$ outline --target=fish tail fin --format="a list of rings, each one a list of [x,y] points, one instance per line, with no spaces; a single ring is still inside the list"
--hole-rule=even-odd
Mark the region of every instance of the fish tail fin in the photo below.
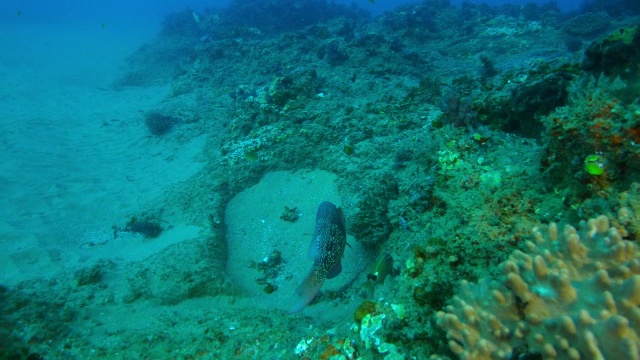
[[[295,313],[300,311],[310,303],[314,299],[322,285],[324,281],[324,277],[318,275],[312,270],[302,283],[297,289],[295,295],[295,300],[293,305],[289,311],[290,314]]]

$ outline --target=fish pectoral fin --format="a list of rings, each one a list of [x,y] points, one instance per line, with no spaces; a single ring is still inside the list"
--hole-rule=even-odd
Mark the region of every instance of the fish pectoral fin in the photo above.
[[[308,255],[309,259],[315,260],[319,255],[321,250],[319,237],[315,234],[314,237],[311,242],[309,249]]]
[[[337,276],[341,273],[342,269],[341,265],[341,261],[338,261],[334,267],[328,272],[326,277],[327,279],[331,279]]]

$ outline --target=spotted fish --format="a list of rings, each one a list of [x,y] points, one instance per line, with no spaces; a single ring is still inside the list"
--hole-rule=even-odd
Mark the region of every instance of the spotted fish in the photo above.
[[[341,209],[337,208],[333,203],[324,201],[320,204],[317,211],[315,231],[309,251],[309,257],[315,261],[308,275],[296,291],[295,295],[296,297],[294,304],[289,313],[294,313],[301,310],[315,298],[325,279],[330,279],[338,275],[342,271],[341,261],[346,245],[346,230],[345,221]]]

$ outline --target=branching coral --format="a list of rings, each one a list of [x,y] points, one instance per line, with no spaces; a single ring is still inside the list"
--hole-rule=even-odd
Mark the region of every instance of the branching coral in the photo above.
[[[546,234],[539,229],[534,229],[534,240],[528,242],[526,252],[516,251],[501,265],[505,276],[498,281],[481,281],[477,284],[463,282],[459,293],[445,310],[437,314],[437,324],[447,332],[451,350],[463,359],[505,359],[510,357],[516,348],[528,348],[528,352],[542,355],[546,359],[640,359],[640,249],[635,243],[623,240],[615,228],[611,228],[607,217],[602,216],[582,223],[579,230],[567,225],[561,234],[555,224],[550,225]]]

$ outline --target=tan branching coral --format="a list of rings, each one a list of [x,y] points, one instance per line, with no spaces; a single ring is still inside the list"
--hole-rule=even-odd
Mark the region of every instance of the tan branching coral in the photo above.
[[[516,251],[501,265],[505,276],[498,281],[481,281],[477,284],[463,282],[459,293],[445,310],[436,314],[438,325],[447,332],[450,349],[463,359],[505,359],[510,357],[516,348],[527,349],[529,353],[539,353],[546,359],[640,359],[640,248],[635,243],[623,240],[615,228],[610,228],[608,217],[602,216],[580,224],[580,231],[568,225],[560,235],[556,224],[551,224],[545,234],[539,229],[534,229],[534,239],[526,244],[526,252]]]

